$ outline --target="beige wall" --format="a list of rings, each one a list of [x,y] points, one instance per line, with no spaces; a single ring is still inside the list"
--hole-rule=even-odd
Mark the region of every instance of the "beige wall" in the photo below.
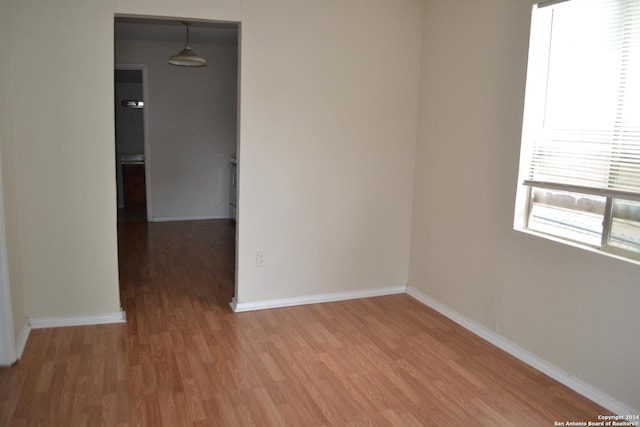
[[[53,3],[14,1],[13,30],[14,92],[21,95],[14,101],[16,173],[19,186],[20,236],[26,315],[40,316],[111,312],[118,309],[113,131],[113,13],[242,21],[242,38],[240,184],[240,217],[238,298],[240,302],[403,285],[407,281],[414,151],[416,138],[422,1],[289,2],[219,1],[158,2],[149,0],[108,2],[71,0]],[[255,251],[267,250],[268,268],[255,268]]]
[[[239,229],[239,277],[237,298],[241,302],[405,285],[407,281],[411,207],[420,61],[421,1],[273,1],[245,0],[242,28]],[[267,268],[255,268],[257,250],[267,251]]]
[[[183,1],[169,0],[111,0],[115,5],[115,12],[120,15],[124,16],[129,15],[141,15],[149,17],[160,17],[187,18],[190,20],[211,20],[240,22],[242,20],[243,0],[187,0]]]
[[[12,104],[14,131],[7,144],[14,147],[15,175],[18,189],[15,208],[20,215],[7,224],[17,235],[15,239],[9,239],[9,252],[20,251],[20,265],[12,264],[11,276],[18,275],[24,291],[24,314],[30,317],[112,313],[119,310],[117,263],[115,204],[113,103],[113,11],[107,1],[75,1],[47,2],[28,0],[12,2]]]
[[[420,121],[417,154],[409,284],[426,294],[633,408],[640,408],[640,342],[637,331],[640,319],[637,303],[640,299],[639,266],[520,233],[512,230],[524,93],[531,2],[508,0],[475,1],[469,0],[426,0],[425,11]]]
[[[21,269],[19,233],[18,199],[16,173],[15,150],[12,104],[13,100],[11,48],[12,9],[9,1],[1,0],[0,6],[0,55],[3,59],[0,63],[0,156],[1,160],[5,229],[9,279],[13,320],[14,336],[17,337],[26,319]]]

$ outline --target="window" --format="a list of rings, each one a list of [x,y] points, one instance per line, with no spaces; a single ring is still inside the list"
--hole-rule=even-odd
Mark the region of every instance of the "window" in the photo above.
[[[515,227],[635,259],[640,259],[640,0],[553,0],[533,8],[521,152],[519,185],[516,212]]]

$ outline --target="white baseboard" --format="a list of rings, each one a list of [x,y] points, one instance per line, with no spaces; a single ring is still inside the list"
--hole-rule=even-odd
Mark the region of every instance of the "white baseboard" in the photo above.
[[[125,311],[118,311],[118,312],[93,315],[62,316],[46,317],[39,317],[29,318],[28,323],[31,329],[78,326],[118,323],[126,322]]]
[[[214,216],[200,216],[178,217],[155,217],[150,219],[150,222],[168,222],[181,221],[204,220],[208,220],[229,219],[233,219],[228,215],[216,215]]]
[[[544,360],[494,332],[475,322],[463,316],[446,306],[436,301],[419,290],[408,286],[407,294],[438,312],[488,342],[492,344],[530,366],[596,403],[618,415],[635,414],[640,412],[620,402],[588,384],[578,379],[567,372]]]
[[[330,293],[307,296],[249,302],[238,302],[234,296],[230,304],[232,309],[235,313],[250,311],[276,308],[339,301],[380,296],[396,294],[401,294],[406,292],[406,285],[400,286],[377,289],[369,289],[358,291],[353,291]]]
[[[19,360],[23,354],[31,329],[28,320],[25,320],[18,336],[16,339],[16,359]]]

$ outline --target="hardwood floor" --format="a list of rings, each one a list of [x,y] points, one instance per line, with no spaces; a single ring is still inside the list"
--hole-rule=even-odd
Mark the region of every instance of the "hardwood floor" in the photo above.
[[[127,324],[33,330],[21,361],[12,367],[0,369],[0,426],[288,426],[366,426],[553,426],[555,421],[588,421],[608,412],[485,342],[406,295],[391,296],[235,314],[227,306],[233,294],[235,226],[227,220],[172,223],[123,223],[119,225],[121,299],[128,318]]]

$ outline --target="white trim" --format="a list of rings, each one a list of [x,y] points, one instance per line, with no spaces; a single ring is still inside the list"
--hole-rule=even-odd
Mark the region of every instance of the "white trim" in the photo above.
[[[237,59],[236,110],[236,142],[235,146],[236,162],[236,193],[235,198],[236,206],[232,215],[236,222],[235,237],[235,254],[234,261],[235,265],[234,286],[234,293],[233,302],[239,293],[240,263],[239,265],[241,243],[240,236],[240,207],[239,203],[240,197],[240,183],[241,181],[240,172],[242,156],[241,149],[241,137],[242,131],[241,127],[242,113],[242,65],[243,27],[242,22],[237,22],[238,40],[236,52],[238,60]],[[237,304],[233,304],[232,309],[235,311]]]
[[[203,220],[231,219],[233,219],[228,215],[215,215],[213,216],[200,216],[178,217],[162,217],[152,218],[148,221],[155,222],[165,222],[180,221]]]
[[[540,358],[527,350],[520,347],[516,344],[479,324],[461,315],[447,306],[440,303],[415,288],[407,286],[407,294],[443,315],[481,338],[562,384],[618,415],[635,414],[639,412],[609,396],[592,386],[578,379],[571,374]]]
[[[62,316],[44,317],[39,317],[29,318],[28,322],[31,329],[77,326],[119,323],[126,323],[125,313],[123,310],[118,312],[93,315]]]
[[[235,296],[231,301],[230,306],[235,313],[250,311],[285,307],[347,300],[373,297],[405,293],[407,288],[402,286],[354,291],[339,292],[289,298],[276,299],[250,302],[238,302]]]
[[[31,329],[29,325],[28,320],[25,320],[18,336],[16,339],[16,360],[21,358],[27,342]]]
[[[1,176],[2,172],[0,167],[0,365],[9,365],[16,361],[16,346],[14,332],[11,292],[9,282],[6,235],[4,209],[4,203],[3,184]]]
[[[145,186],[146,206],[147,222],[153,217],[152,182],[152,157],[151,142],[150,115],[149,108],[154,108],[149,104],[148,81],[148,66],[145,64],[141,65],[142,76],[143,96],[145,104],[145,108],[143,110],[143,128],[145,159]]]

